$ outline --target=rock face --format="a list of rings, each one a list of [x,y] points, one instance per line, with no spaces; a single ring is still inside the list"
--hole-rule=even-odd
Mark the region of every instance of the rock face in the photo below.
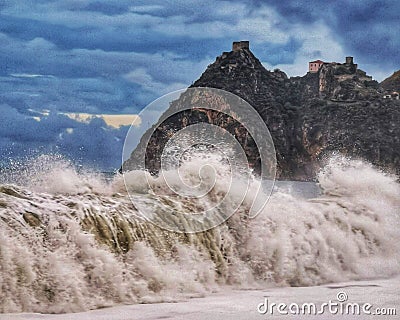
[[[400,92],[400,70],[394,72],[392,76],[388,77],[388,78],[381,82],[381,87],[385,90],[389,92],[394,92],[392,91],[399,92]]]
[[[357,65],[351,62],[342,64],[338,63],[327,63],[322,65],[318,73],[319,77],[319,87],[320,97],[338,101],[345,101],[349,102],[349,100],[358,101],[369,100],[378,98],[380,94],[377,90],[379,86],[378,82],[373,80],[372,77],[367,75],[364,71],[357,69]]]
[[[277,70],[273,72],[266,70],[246,45],[231,52],[225,52],[210,65],[192,87],[209,87],[221,89],[234,93],[248,102],[257,110],[267,125],[273,138],[276,150],[278,166],[277,175],[279,179],[312,180],[328,156],[335,152],[352,157],[363,158],[378,166],[395,173],[400,174],[400,101],[382,99],[383,89],[369,76],[350,61],[343,63],[326,63],[315,73],[308,73],[302,77],[288,78],[284,72]],[[215,113],[197,109],[174,117],[171,122],[156,130],[146,150],[147,161],[150,171],[156,173],[159,168],[160,151],[168,139],[166,132],[179,130],[189,124],[201,121],[220,125],[225,128],[229,127],[246,151],[246,155],[254,168],[259,167],[257,152],[254,142],[248,139],[238,123],[233,123]],[[143,152],[146,147],[140,144],[124,166],[124,170],[129,170],[135,167],[135,154]]]

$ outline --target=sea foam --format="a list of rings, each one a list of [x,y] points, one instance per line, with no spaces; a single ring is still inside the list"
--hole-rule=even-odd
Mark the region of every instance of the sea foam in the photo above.
[[[379,171],[365,162],[333,158],[318,176],[321,194],[309,200],[280,190],[274,192],[261,213],[253,220],[248,216],[254,191],[247,194],[233,215],[224,223],[213,229],[198,233],[177,233],[163,230],[146,219],[126,192],[126,187],[135,193],[137,201],[153,210],[158,210],[160,199],[151,192],[152,187],[163,191],[168,198],[161,206],[171,210],[197,211],[220,201],[228,181],[226,172],[216,164],[218,178],[205,197],[193,199],[180,195],[175,197],[165,180],[140,171],[131,172],[125,182],[120,175],[109,181],[97,174],[76,169],[66,160],[43,157],[32,162],[31,170],[15,172],[12,179],[3,177],[0,193],[0,312],[42,312],[51,313],[74,312],[119,304],[150,303],[161,301],[173,301],[188,297],[203,296],[228,286],[236,288],[256,288],[272,286],[311,286],[330,282],[389,277],[399,273],[400,207],[400,187],[395,177]],[[181,169],[186,181],[198,186],[201,162],[189,163]],[[236,182],[237,189],[229,197],[243,197]],[[255,179],[250,187],[256,188],[258,183]],[[173,176],[174,172],[165,173]]]

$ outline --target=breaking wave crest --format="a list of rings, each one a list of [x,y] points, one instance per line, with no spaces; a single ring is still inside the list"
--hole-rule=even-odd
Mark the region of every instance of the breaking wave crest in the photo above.
[[[0,178],[0,184],[15,184],[19,186],[25,187],[32,191],[43,193],[72,195],[88,193],[107,194],[111,193],[110,185],[106,183],[106,177],[92,170],[76,167],[72,162],[61,155],[57,154],[44,154],[37,157],[16,161],[12,162],[11,167],[3,172]]]
[[[309,200],[277,189],[264,209],[254,220],[248,217],[250,201],[244,201],[235,214],[223,224],[210,230],[194,234],[176,233],[163,230],[145,220],[127,196],[123,179],[117,175],[111,182],[99,175],[78,170],[65,160],[43,157],[11,178],[3,174],[0,196],[0,312],[73,312],[125,303],[150,303],[203,295],[230,286],[236,288],[253,288],[271,286],[309,286],[331,282],[391,276],[399,272],[400,208],[400,186],[394,177],[378,171],[367,163],[333,158],[318,177],[322,194]],[[156,210],[158,203],[141,179],[145,179],[145,173],[138,171],[132,173],[127,186],[142,196],[136,199]],[[219,191],[217,183],[202,203],[181,198],[163,203],[175,210],[186,210],[218,201]],[[150,177],[153,187],[167,188],[161,179]],[[185,166],[185,177],[196,177],[189,170],[196,170],[196,164]],[[223,177],[218,177],[219,182],[223,187]]]

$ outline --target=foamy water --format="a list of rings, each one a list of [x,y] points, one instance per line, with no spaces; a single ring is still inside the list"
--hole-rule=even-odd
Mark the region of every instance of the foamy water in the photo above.
[[[399,273],[400,207],[400,186],[394,177],[378,171],[367,163],[334,158],[318,176],[321,194],[311,199],[291,194],[281,187],[273,194],[264,210],[253,220],[248,215],[252,201],[250,192],[229,220],[216,228],[197,234],[174,233],[164,230],[145,220],[128,197],[123,180],[118,176],[111,182],[92,172],[79,172],[67,161],[44,156],[10,176],[3,176],[0,188],[0,312],[35,312],[56,313],[73,312],[120,304],[147,303],[178,300],[186,297],[203,296],[228,286],[235,288],[264,288],[270,286],[311,286],[330,282],[389,277]],[[198,210],[219,201],[225,184],[221,175],[217,183],[201,201],[170,195],[162,205],[172,210]],[[147,206],[150,211],[160,208],[159,199],[150,192],[144,172],[132,172],[127,187],[134,192],[141,206]],[[188,180],[198,178],[196,164],[186,166],[183,173]],[[163,179],[147,177],[154,188],[169,190]]]

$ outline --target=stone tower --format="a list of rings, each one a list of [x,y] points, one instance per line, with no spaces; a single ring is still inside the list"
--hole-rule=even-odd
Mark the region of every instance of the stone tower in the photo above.
[[[237,42],[233,42],[232,49],[232,51],[238,51],[242,49],[246,49],[249,50],[249,41],[239,41]]]
[[[353,61],[353,57],[351,56],[347,56],[346,59],[346,64],[350,65],[354,64]]]

